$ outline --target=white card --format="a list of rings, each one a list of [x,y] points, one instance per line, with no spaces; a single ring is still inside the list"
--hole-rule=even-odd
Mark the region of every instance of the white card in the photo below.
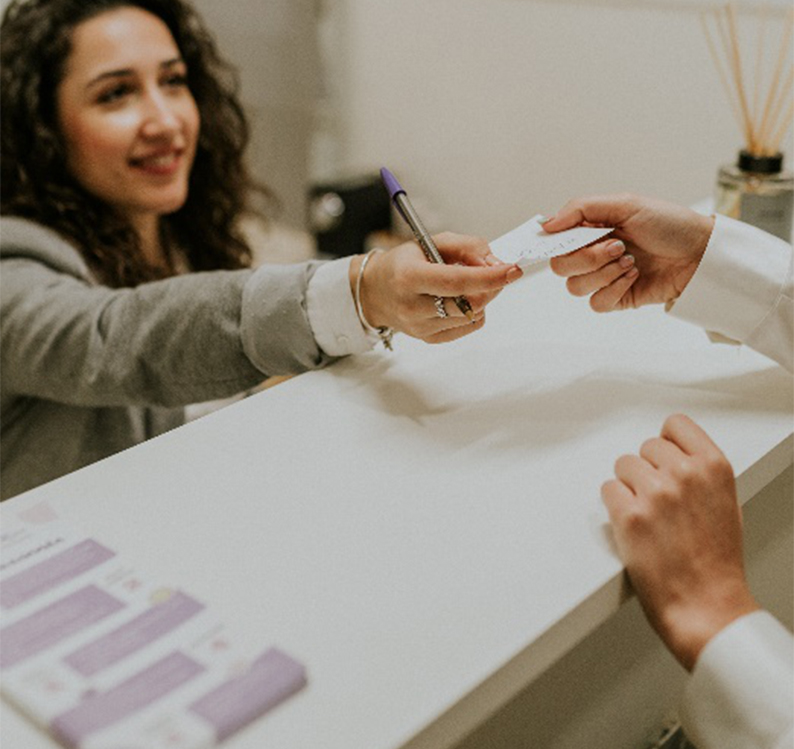
[[[559,255],[567,254],[598,240],[614,230],[610,228],[579,227],[551,234],[545,232],[540,223],[541,215],[536,216],[490,243],[493,253],[500,259],[508,263],[514,263],[523,268]]]

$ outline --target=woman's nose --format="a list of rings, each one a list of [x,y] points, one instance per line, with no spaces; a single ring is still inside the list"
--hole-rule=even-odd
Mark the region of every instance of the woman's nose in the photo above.
[[[147,96],[144,105],[142,131],[145,136],[154,137],[173,134],[179,129],[179,119],[172,103],[159,93]]]

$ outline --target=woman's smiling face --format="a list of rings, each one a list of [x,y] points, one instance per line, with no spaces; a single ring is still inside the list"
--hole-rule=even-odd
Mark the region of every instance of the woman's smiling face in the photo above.
[[[71,50],[56,96],[59,123],[66,146],[68,168],[82,187],[132,221],[147,216],[161,216],[178,210],[187,198],[189,177],[195,154],[200,124],[198,109],[187,84],[187,69],[169,29],[160,18],[138,7],[123,6],[95,16],[79,24],[73,31]]]

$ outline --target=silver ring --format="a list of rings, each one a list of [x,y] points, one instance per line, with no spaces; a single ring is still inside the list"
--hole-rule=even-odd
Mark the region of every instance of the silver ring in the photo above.
[[[436,310],[437,317],[442,318],[447,318],[449,315],[445,308],[444,302],[444,298],[436,296],[434,300],[434,303]]]

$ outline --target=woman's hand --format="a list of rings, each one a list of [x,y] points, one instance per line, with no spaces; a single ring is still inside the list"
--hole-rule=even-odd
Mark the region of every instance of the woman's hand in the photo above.
[[[566,288],[575,296],[591,295],[590,306],[598,312],[641,307],[646,304],[671,302],[679,296],[693,275],[707,246],[714,224],[713,218],[704,216],[684,207],[658,200],[631,195],[611,195],[576,199],[571,201],[543,226],[546,231],[555,232],[582,225],[616,227],[613,235],[606,239],[550,261],[553,272],[568,279]]]
[[[376,253],[368,261],[361,284],[361,302],[365,318],[373,327],[389,327],[430,343],[440,343],[454,340],[481,328],[485,321],[485,307],[505,285],[521,277],[522,271],[516,266],[503,263],[492,254],[486,240],[452,233],[443,233],[433,238],[444,261],[443,265],[429,262],[418,245],[408,242],[386,252]],[[469,319],[455,306],[454,297],[463,295],[468,299],[474,314],[474,320]],[[351,291],[355,289],[355,284],[362,257],[355,257],[350,266]],[[448,317],[440,317],[436,305],[436,297],[441,297]]]
[[[687,416],[677,415],[666,419],[659,437],[645,441],[637,455],[624,455],[615,463],[615,478],[602,486],[602,498],[609,512],[617,548],[639,600],[651,624],[682,665],[691,670],[706,643],[733,620],[758,609],[747,584],[743,566],[741,513],[737,501],[733,472],[726,458],[704,431]]]

